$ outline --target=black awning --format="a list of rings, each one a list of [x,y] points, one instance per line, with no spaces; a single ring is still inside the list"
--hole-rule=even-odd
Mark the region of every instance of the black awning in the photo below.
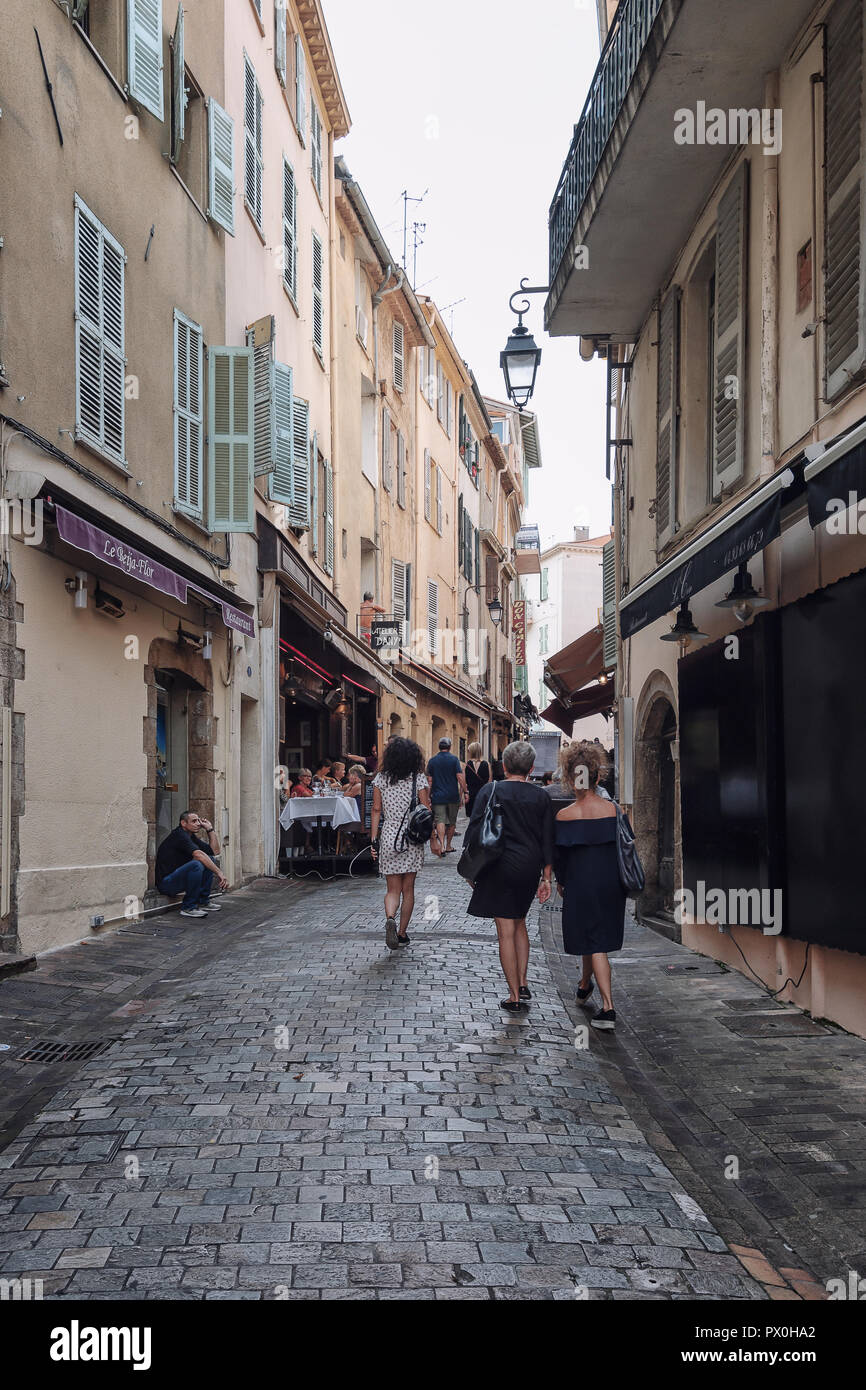
[[[621,636],[624,640],[676,608],[691,597],[750,559],[779,535],[783,490],[794,482],[794,474],[786,468],[682,550],[622,598],[620,605]]]
[[[805,470],[810,525],[815,528],[835,515],[846,511],[866,496],[866,421],[857,426],[840,439],[831,442],[821,455],[809,462]]]

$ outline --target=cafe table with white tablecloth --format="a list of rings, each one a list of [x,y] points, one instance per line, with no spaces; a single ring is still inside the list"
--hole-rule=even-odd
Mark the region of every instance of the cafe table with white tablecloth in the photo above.
[[[280,824],[286,830],[295,822],[299,820],[306,830],[313,830],[319,822],[325,821],[334,829],[349,825],[361,823],[357,799],[339,795],[318,797],[295,797],[288,800],[280,815]]]

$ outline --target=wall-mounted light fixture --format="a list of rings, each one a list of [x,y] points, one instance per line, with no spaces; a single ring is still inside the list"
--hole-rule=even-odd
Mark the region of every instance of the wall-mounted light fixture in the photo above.
[[[65,580],[65,588],[69,593],[74,595],[74,608],[79,609],[86,609],[88,600],[88,592],[87,588],[88,576],[85,571],[77,571],[75,576],[69,577]]]

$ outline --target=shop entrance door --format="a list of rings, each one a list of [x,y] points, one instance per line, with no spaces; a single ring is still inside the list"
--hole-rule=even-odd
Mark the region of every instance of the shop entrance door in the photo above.
[[[188,808],[188,767],[187,686],[179,682],[171,672],[156,671],[157,710],[156,735],[157,750],[156,793],[156,840],[158,846],[177,824],[181,812]]]

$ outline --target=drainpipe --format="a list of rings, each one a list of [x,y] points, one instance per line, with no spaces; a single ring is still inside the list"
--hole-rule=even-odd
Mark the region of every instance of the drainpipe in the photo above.
[[[779,160],[777,155],[764,153],[761,260],[761,467],[760,476],[763,481],[775,472],[778,450],[778,372],[779,368],[778,275],[779,234],[778,217]],[[764,550],[764,587],[767,597],[773,598],[777,607],[781,602],[781,537]],[[764,109],[774,113],[779,110],[779,74],[777,70],[766,75],[764,86]]]
[[[330,458],[332,474],[332,495],[334,543],[334,566],[331,578],[334,597],[339,599],[341,590],[340,576],[342,555],[340,521],[342,514],[342,509],[338,501],[340,490],[338,483],[340,464],[338,437],[337,405],[339,397],[338,388],[337,299],[336,283],[337,249],[337,229],[336,222],[333,132],[328,132],[329,206],[329,284],[330,294],[329,317],[330,347],[330,399],[331,433]]]
[[[379,467],[382,454],[381,418],[382,412],[379,403],[379,342],[378,309],[386,296],[402,289],[405,277],[402,269],[397,272],[397,283],[389,289],[385,289],[394,273],[393,263],[389,263],[379,289],[373,294],[371,303],[372,307],[374,354],[374,381],[377,417],[376,426],[377,453],[376,457],[377,479],[374,504],[374,521],[376,556],[376,589],[377,597],[383,593],[382,554],[380,489]]]

